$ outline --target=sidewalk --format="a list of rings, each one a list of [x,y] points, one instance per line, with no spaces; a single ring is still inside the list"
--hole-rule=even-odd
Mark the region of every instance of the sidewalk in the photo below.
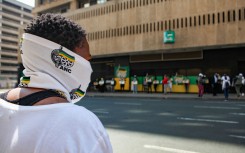
[[[224,95],[221,93],[220,92],[217,96],[213,96],[212,93],[205,93],[202,98],[198,97],[198,94],[192,93],[186,93],[188,94],[182,93],[172,93],[164,95],[163,93],[150,93],[140,92],[136,94],[134,94],[131,92],[126,92],[128,91],[122,92],[106,92],[102,93],[100,92],[90,92],[90,91],[86,93],[86,96],[91,97],[122,97],[141,98],[146,98],[153,99],[151,98],[160,99],[195,99],[212,100],[216,100],[223,101],[224,99]],[[230,95],[229,93],[229,100],[244,101],[245,103],[245,96],[241,96],[240,98],[237,97],[235,93],[231,93]]]
[[[121,97],[128,98],[126,97],[135,98],[144,98],[153,99],[151,98],[158,99],[195,99],[212,100],[216,100],[223,101],[224,99],[224,95],[221,93],[218,94],[218,96],[213,96],[212,93],[205,93],[202,98],[199,98],[197,94],[189,93],[188,94],[182,93],[172,93],[164,95],[163,93],[151,93],[139,92],[136,94],[134,94],[131,92],[126,91],[122,92],[118,91],[114,92],[103,92],[105,93],[98,92],[94,92],[88,91],[86,94],[87,97]],[[245,96],[241,96],[240,98],[237,97],[235,93],[231,93],[230,95],[229,93],[229,100],[232,100],[241,101],[245,102]],[[0,93],[6,92],[7,91],[11,89],[0,89]]]

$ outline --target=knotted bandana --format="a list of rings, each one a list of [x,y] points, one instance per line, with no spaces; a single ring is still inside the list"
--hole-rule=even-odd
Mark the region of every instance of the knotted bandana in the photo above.
[[[90,82],[92,70],[90,63],[82,57],[64,47],[58,44],[48,40],[28,33],[24,33],[21,42],[20,46],[21,50],[21,55],[24,68],[24,76],[21,78],[19,86],[24,87],[31,87],[48,89],[52,89],[56,91],[65,97],[68,101],[73,103],[78,102],[81,98],[85,96],[86,90]]]

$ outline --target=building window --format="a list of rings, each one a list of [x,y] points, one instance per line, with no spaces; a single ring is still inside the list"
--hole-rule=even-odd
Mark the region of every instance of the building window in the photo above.
[[[192,17],[189,18],[190,27],[192,27]]]
[[[203,15],[203,25],[205,25],[205,15]]]
[[[188,20],[186,16],[185,21],[185,27],[188,27]]]
[[[161,31],[163,31],[163,21],[161,21]]]
[[[236,21],[236,12],[237,11],[233,10],[233,21]]]
[[[168,28],[170,31],[171,27],[171,20],[169,20],[169,24]]]
[[[230,22],[230,12],[229,10],[227,14],[229,15],[227,15],[228,17],[227,21]]]
[[[245,20],[245,8],[243,11],[243,17]]]
[[[239,9],[239,13],[238,16],[239,14],[238,18],[240,22],[241,19],[241,9]]]
[[[177,19],[177,30],[179,27],[179,19]]]
[[[173,29],[175,29],[175,19],[173,19]]]
[[[210,14],[208,14],[208,24],[210,24]]]
[[[215,23],[215,14],[212,15],[213,23],[214,25]]]
[[[198,25],[201,26],[201,16],[199,14],[198,19]]]
[[[223,12],[222,15],[222,20],[224,24],[225,21],[225,12]]]
[[[183,28],[184,22],[182,17],[181,20],[181,28]]]

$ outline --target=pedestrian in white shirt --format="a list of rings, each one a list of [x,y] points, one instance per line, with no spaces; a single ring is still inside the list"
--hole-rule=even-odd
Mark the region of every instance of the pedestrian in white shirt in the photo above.
[[[221,79],[222,81],[222,90],[224,91],[225,101],[228,101],[229,93],[229,89],[231,84],[230,81],[230,77],[228,75],[224,74]]]

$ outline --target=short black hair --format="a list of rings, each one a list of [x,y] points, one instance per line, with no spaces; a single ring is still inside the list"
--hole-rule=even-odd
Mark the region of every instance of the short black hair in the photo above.
[[[49,40],[59,44],[63,46],[72,51],[74,51],[75,47],[78,46],[81,41],[86,37],[85,30],[81,29],[83,28],[77,24],[69,19],[62,16],[58,14],[46,13],[48,14],[42,14],[41,16],[37,16],[36,18],[32,20],[30,24],[28,24],[24,31],[26,33],[32,34]]]

